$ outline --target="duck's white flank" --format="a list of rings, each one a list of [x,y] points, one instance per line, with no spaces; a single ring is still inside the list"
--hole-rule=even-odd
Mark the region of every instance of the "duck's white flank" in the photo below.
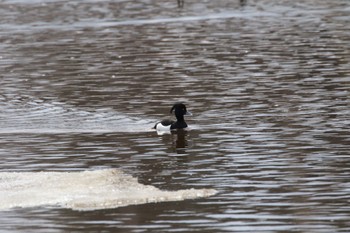
[[[160,123],[157,123],[156,128],[157,131],[170,131],[170,129],[171,125],[165,126]]]

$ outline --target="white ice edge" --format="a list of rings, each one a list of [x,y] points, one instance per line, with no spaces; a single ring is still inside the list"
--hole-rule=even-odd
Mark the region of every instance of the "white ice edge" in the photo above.
[[[161,190],[153,186],[140,184],[137,179],[116,169],[105,169],[101,170],[73,172],[0,172],[0,210],[9,210],[16,207],[26,208],[28,207],[55,206],[83,211],[87,210],[106,209],[115,208],[124,206],[151,203],[175,201],[180,201],[188,199],[202,198],[211,196],[217,193],[214,189],[186,189],[175,191],[167,191]]]

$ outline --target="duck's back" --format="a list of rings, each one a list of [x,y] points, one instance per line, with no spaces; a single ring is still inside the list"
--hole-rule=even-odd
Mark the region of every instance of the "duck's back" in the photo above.
[[[180,129],[187,128],[187,125],[185,121],[180,121],[182,122],[176,121],[178,122],[173,122],[175,123],[171,124],[170,129]]]

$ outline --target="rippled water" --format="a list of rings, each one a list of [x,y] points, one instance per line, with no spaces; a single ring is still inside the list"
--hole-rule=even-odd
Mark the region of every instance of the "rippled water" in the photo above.
[[[0,168],[2,172],[26,172],[51,171],[68,172],[116,168],[137,178],[141,184],[154,186],[162,190],[175,190],[195,188],[208,188],[217,190],[218,194],[207,198],[174,202],[164,202],[82,212],[56,206],[42,206],[27,208],[16,208],[0,212],[0,229],[5,232],[170,232],[174,231],[227,232],[350,232],[350,139],[349,99],[350,83],[350,2],[343,0],[332,1],[320,0],[246,1],[245,5],[237,1],[185,1],[184,8],[178,8],[175,1],[140,0],[136,1],[80,1],[48,0],[42,1],[2,0],[0,4],[0,71]],[[183,100],[194,115],[187,119],[190,130],[158,136],[151,128],[157,119],[168,117],[171,104]]]

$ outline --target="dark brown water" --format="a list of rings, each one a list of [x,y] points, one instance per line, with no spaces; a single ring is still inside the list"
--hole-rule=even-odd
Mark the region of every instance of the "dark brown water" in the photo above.
[[[176,1],[141,0],[137,1],[76,1],[54,0],[39,1],[3,0],[0,4],[0,169],[4,172],[60,171],[64,172],[116,168],[137,177],[140,183],[168,190],[195,188],[214,188],[220,193],[208,198],[175,202],[164,202],[82,212],[65,208],[41,206],[29,208],[16,208],[0,212],[0,228],[2,232],[294,232],[350,232],[350,107],[350,2],[343,0],[328,1],[322,0],[247,1],[243,6],[237,1],[185,1],[184,8],[177,8]],[[194,115],[186,120],[191,130],[171,134],[159,135],[150,129],[157,120],[168,116],[171,104],[183,100]]]

